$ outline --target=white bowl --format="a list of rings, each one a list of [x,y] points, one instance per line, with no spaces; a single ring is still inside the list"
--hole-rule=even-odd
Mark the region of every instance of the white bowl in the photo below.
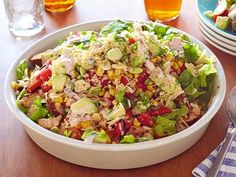
[[[214,91],[208,111],[194,124],[190,128],[171,136],[156,140],[132,144],[88,144],[82,141],[68,138],[54,133],[43,128],[31,120],[16,107],[14,92],[11,87],[11,81],[15,80],[15,69],[17,65],[22,59],[27,58],[36,53],[38,53],[55,46],[57,41],[66,37],[71,32],[79,30],[92,30],[99,31],[101,27],[110,22],[107,20],[105,21],[101,21],[85,23],[71,26],[48,35],[35,43],[21,54],[15,61],[8,72],[5,84],[5,98],[9,107],[13,113],[20,121],[24,125],[25,129],[34,142],[40,146],[43,149],[54,156],[69,162],[80,165],[90,167],[106,169],[125,169],[142,167],[158,163],[172,158],[185,151],[198,141],[205,131],[210,121],[218,111],[224,99],[226,88],[226,83],[224,71],[218,59],[206,46],[196,39],[188,35],[191,40],[199,44],[202,49],[206,49],[208,54],[214,57],[216,60],[215,66],[218,72],[218,75],[216,79]],[[182,33],[187,34],[178,30],[175,30]]]

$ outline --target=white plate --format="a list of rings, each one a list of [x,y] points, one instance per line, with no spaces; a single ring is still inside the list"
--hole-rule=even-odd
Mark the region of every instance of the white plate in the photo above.
[[[223,46],[218,44],[211,39],[215,39],[212,37],[208,38],[209,35],[207,34],[206,33],[202,28],[200,25],[200,31],[201,31],[203,36],[205,40],[215,47],[222,51],[231,55],[236,56],[236,51],[233,51],[223,47]]]
[[[233,46],[225,43],[225,42],[222,41],[217,39],[215,36],[213,36],[204,29],[207,27],[205,27],[200,24],[201,30],[204,32],[205,36],[206,36],[212,41],[221,46],[224,46],[224,48],[231,50],[236,52],[236,47]]]
[[[189,128],[171,136],[160,139],[145,142],[130,144],[92,144],[62,136],[47,130],[37,124],[30,119],[16,107],[16,99],[10,83],[15,79],[15,73],[16,67],[21,60],[25,58],[28,58],[34,54],[44,51],[49,48],[54,47],[57,41],[66,37],[70,32],[74,32],[80,30],[92,30],[99,31],[102,26],[106,25],[109,21],[104,21],[90,22],[82,24],[79,24],[62,29],[44,37],[35,43],[23,52],[16,58],[7,75],[5,85],[5,98],[8,105],[14,115],[18,118],[33,141],[46,151],[54,156],[69,162],[80,165],[90,167],[108,169],[124,169],[142,167],[158,163],[172,158],[185,151],[198,141],[205,131],[210,121],[218,111],[224,99],[226,88],[226,81],[224,71],[220,62],[211,50],[198,40],[186,33],[182,31],[175,29],[174,30],[188,36],[192,41],[200,46],[201,50],[205,49],[208,55],[213,57],[216,62],[214,63],[218,73],[215,82],[213,95],[206,113],[195,123]]]
[[[217,33],[212,30],[201,21],[201,19],[199,19],[200,23],[204,30],[210,34],[214,37],[226,44],[236,47],[236,41],[234,41],[224,37]]]
[[[216,9],[217,0],[197,0],[196,3],[197,11],[199,16],[203,23],[217,33],[227,38],[235,41],[236,43],[236,32],[231,30],[232,29],[222,30],[220,29],[215,26],[215,22],[207,17],[203,15],[204,11],[209,10],[214,11],[215,7]]]

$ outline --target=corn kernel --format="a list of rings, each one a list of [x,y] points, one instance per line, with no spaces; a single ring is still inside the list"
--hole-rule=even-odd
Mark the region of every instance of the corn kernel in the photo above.
[[[12,84],[11,84],[13,89],[16,90],[19,88],[19,84],[15,83],[17,82],[12,82]]]
[[[89,127],[90,125],[91,127],[91,122],[89,121],[82,121],[84,122],[80,122],[77,127],[80,129],[84,129]]]
[[[138,127],[142,124],[137,120],[137,119],[136,117],[133,121],[133,125],[134,125]]]
[[[129,78],[133,78],[133,74],[129,73],[128,73],[125,75]]]
[[[112,88],[110,90],[109,88],[109,92],[113,97],[115,94],[115,90],[116,89]]]
[[[154,94],[153,91],[151,91],[147,90],[146,92],[148,95],[150,99],[153,95]]]
[[[166,54],[165,58],[168,62],[169,61],[173,60],[173,55],[171,53],[167,53],[169,54]]]
[[[104,70],[100,67],[98,66],[96,70],[96,75],[99,76],[103,76],[104,72]]]
[[[149,91],[153,91],[154,89],[153,85],[148,85],[147,88]]]
[[[153,100],[152,103],[153,106],[158,106],[159,104],[159,102],[157,100]]]
[[[183,62],[180,60],[177,61],[177,62],[180,68],[183,66]]]
[[[122,70],[120,69],[116,69],[114,74],[116,75],[114,76],[118,76],[122,74]]]
[[[94,123],[98,123],[102,118],[100,114],[98,113],[94,113],[92,116],[92,119],[96,122]]]
[[[58,97],[54,99],[54,102],[60,104],[64,101],[62,97]]]
[[[114,72],[112,70],[108,70],[110,71],[107,71],[107,74],[110,79],[113,79],[114,75]]]
[[[103,89],[99,91],[99,96],[104,96],[106,92],[105,91],[104,89]]]
[[[155,57],[153,58],[152,58],[149,60],[153,63],[156,63],[157,62],[157,58]]]
[[[135,73],[134,78],[138,78],[138,76],[140,75],[136,74]]]
[[[65,95],[64,102],[67,102],[69,98],[70,97],[66,96]]]
[[[112,103],[115,107],[118,103],[116,100],[113,100]]]

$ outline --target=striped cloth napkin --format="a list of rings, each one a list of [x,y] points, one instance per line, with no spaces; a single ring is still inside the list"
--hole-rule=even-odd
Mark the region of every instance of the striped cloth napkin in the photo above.
[[[218,173],[217,172],[217,177],[236,177],[236,136],[234,136],[232,143],[229,148],[225,158],[224,157],[223,162]],[[196,177],[206,177],[208,171],[211,167],[216,157],[220,150],[223,143],[223,142],[219,145],[218,145],[216,149],[210,153],[210,155],[196,167],[193,169],[192,174]],[[232,127],[231,125],[228,129],[227,133],[228,133],[232,131]]]

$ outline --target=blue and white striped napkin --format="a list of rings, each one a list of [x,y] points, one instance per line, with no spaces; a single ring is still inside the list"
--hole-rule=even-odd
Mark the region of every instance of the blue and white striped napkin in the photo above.
[[[229,148],[225,158],[224,157],[223,162],[218,173],[217,172],[217,177],[236,177],[236,136],[235,136]],[[212,151],[210,155],[196,167],[193,169],[192,174],[196,177],[205,177],[209,169],[211,168],[212,164],[213,163],[221,148],[223,141],[221,144],[217,146],[217,148],[213,151]],[[229,127],[227,133],[228,131],[228,133],[232,131],[232,127]]]

